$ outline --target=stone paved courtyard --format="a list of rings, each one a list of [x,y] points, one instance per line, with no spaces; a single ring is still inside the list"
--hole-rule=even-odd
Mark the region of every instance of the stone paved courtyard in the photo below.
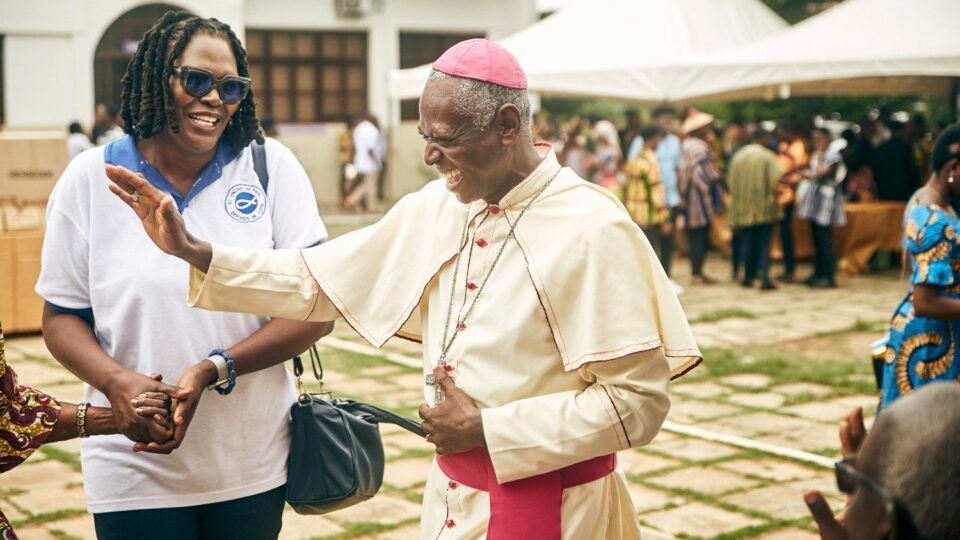
[[[883,334],[885,321],[899,299],[905,284],[896,271],[881,275],[841,279],[841,289],[815,292],[799,285],[785,285],[777,292],[746,290],[729,282],[702,288],[689,288],[681,298],[706,358],[705,363],[672,386],[673,403],[670,422],[835,459],[839,450],[835,427],[843,414],[858,404],[872,417],[876,401],[868,353],[869,343]],[[679,434],[676,429],[665,429],[650,446],[618,454],[647,537],[800,539],[817,537],[800,494],[807,489],[821,489],[838,509],[844,500],[837,494],[831,469],[778,455]],[[420,498],[432,447],[396,427],[382,429],[388,461],[383,491],[372,501],[326,516],[300,516],[287,509],[281,539],[416,539]],[[94,538],[92,519],[85,511],[77,441],[46,446],[22,466],[0,477],[0,504],[25,540]],[[416,345],[395,341],[373,356],[356,353],[365,345],[343,324],[334,333],[336,347],[321,347],[328,387],[338,395],[365,399],[414,416],[420,401],[421,376],[417,370],[383,358],[417,359]],[[9,337],[7,355],[23,381],[74,403],[82,398],[83,387],[50,357],[38,335]],[[715,256],[708,269],[717,277],[729,275],[725,261]],[[678,281],[685,286],[686,261],[677,261]]]

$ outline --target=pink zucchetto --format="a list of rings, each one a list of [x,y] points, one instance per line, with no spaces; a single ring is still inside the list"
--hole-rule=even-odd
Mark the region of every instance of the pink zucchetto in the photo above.
[[[453,76],[473,79],[515,89],[527,89],[527,79],[516,58],[505,49],[491,40],[484,38],[476,38],[463,41],[453,46],[446,51],[431,65],[434,70]]]

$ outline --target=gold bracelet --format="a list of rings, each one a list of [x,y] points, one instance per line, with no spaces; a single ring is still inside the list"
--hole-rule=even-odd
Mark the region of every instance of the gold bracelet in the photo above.
[[[85,425],[86,419],[86,414],[88,403],[82,402],[77,405],[76,419],[78,436],[81,438],[85,438],[89,436],[89,433],[87,433]]]

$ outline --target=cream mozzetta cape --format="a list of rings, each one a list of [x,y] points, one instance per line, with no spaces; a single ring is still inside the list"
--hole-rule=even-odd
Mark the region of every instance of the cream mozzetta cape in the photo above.
[[[522,197],[511,191],[500,204],[510,222],[514,222],[535,191],[559,171],[553,182],[526,213],[514,232],[527,263],[526,269],[539,297],[566,371],[573,370],[586,363],[613,359],[662,346],[674,379],[697,365],[702,359],[681,306],[651,246],[637,225],[632,222],[622,204],[609,191],[584,181],[568,168],[561,169],[553,152],[549,151],[540,165],[519,188],[528,192]],[[461,204],[438,180],[401,199],[379,222],[303,252],[305,263],[325,294],[350,325],[371,344],[379,348],[393,335],[420,341],[420,319],[415,313],[427,285],[456,254],[465,218],[484,211],[485,203]],[[517,271],[511,268],[496,268],[487,287],[496,287],[496,273]]]

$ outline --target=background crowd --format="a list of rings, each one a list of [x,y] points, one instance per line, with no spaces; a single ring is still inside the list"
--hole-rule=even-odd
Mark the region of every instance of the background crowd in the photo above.
[[[638,111],[628,110],[619,126],[609,117],[535,118],[535,136],[554,145],[563,164],[617,194],[654,246],[668,275],[677,245],[683,247],[691,260],[692,285],[712,284],[716,279],[703,273],[704,261],[711,248],[731,255],[731,277],[748,287],[759,281],[762,290],[777,289],[770,274],[771,244],[777,239],[782,268],[775,279],[784,282],[802,281],[813,288],[836,288],[837,258],[831,230],[845,224],[845,202],[907,201],[930,173],[930,157],[935,137],[942,128],[931,128],[921,114],[906,118],[883,106],[858,123],[812,118],[785,117],[775,121],[738,118],[725,123],[693,108],[681,112],[669,106],[656,107],[644,122]],[[796,252],[792,221],[796,218],[809,221],[816,254],[813,273],[797,277]]]

